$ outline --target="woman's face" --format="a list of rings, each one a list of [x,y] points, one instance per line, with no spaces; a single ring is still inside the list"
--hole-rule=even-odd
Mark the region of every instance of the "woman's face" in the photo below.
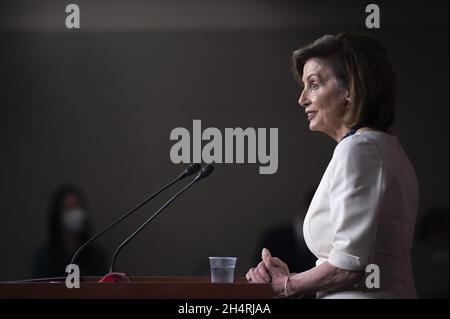
[[[64,197],[62,206],[63,211],[66,211],[71,209],[78,208],[81,206],[80,200],[77,195],[73,194],[68,194]]]
[[[82,207],[80,199],[77,195],[73,194],[68,194],[63,198],[62,209],[62,214],[61,219],[63,230],[69,233],[74,234],[79,234],[83,232],[86,226],[87,217],[85,209]]]
[[[309,123],[310,130],[315,131],[319,131],[327,134],[336,139],[339,134],[343,129],[342,119],[349,101],[348,93],[339,82],[331,68],[322,60],[318,58],[311,58],[305,64],[303,70],[303,76],[302,80],[304,87],[298,102],[305,110]]]

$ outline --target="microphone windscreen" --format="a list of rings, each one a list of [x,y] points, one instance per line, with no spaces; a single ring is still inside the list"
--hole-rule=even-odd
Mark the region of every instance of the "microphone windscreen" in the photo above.
[[[182,174],[183,178],[184,177],[190,176],[194,174],[200,170],[201,166],[199,163],[193,163],[187,168],[185,170]]]
[[[208,176],[213,172],[214,168],[215,167],[211,164],[206,165],[208,166],[203,167],[201,171],[198,176],[198,178],[204,178]]]

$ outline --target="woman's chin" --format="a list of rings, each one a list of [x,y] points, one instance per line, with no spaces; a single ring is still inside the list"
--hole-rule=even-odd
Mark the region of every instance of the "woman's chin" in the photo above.
[[[317,131],[317,128],[314,122],[312,120],[309,124],[309,127],[310,131]]]

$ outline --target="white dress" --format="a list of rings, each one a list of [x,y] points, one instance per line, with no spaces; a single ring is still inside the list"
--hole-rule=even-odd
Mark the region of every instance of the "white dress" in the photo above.
[[[366,265],[375,264],[380,268],[380,288],[367,288],[364,280],[357,286],[344,291],[329,293],[319,292],[317,296],[323,298],[416,298],[410,255],[418,206],[419,192],[417,179],[412,165],[395,136],[376,131],[361,131],[342,140],[336,147],[332,158],[314,195],[303,224],[303,232],[307,246],[318,259],[316,266],[326,261],[336,267],[347,270],[366,270]]]

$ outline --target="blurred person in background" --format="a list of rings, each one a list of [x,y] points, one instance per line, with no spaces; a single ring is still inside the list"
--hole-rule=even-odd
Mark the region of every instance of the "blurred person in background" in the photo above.
[[[432,209],[426,212],[425,216],[421,224],[418,228],[413,248],[412,255],[414,274],[419,298],[443,298],[447,299],[449,296],[449,209],[441,208],[443,209]]]
[[[298,225],[302,225],[307,211],[315,192],[315,188],[311,188],[304,197],[302,209],[296,214],[292,220],[268,228],[263,231],[258,241],[256,252],[254,258],[255,265],[261,260],[261,251],[260,247],[265,247],[282,260],[288,264],[292,272],[300,273],[314,267],[316,259],[314,255],[309,250],[304,240],[302,228]]]
[[[65,185],[57,190],[54,195],[49,206],[48,223],[48,241],[38,251],[35,257],[34,266],[34,277],[43,277],[64,276],[66,267],[70,262],[73,255],[80,246],[91,237],[91,229],[87,199],[81,189],[74,185]],[[81,254],[76,262],[80,267],[80,271],[81,275],[100,275],[105,273],[107,269],[105,257],[102,250],[97,246],[93,245]]]
[[[257,248],[254,257],[254,264],[258,264],[261,258],[261,251],[260,247],[265,247],[275,256],[279,258],[289,265],[290,271],[294,273],[300,273],[309,270],[315,266],[316,258],[307,247],[303,234],[303,229],[298,225],[303,225],[304,219],[315,192],[315,188],[311,188],[305,195],[303,201],[303,207],[290,221],[265,229],[262,233],[257,245]],[[314,293],[309,293],[302,297],[306,299],[312,299],[315,297]]]

